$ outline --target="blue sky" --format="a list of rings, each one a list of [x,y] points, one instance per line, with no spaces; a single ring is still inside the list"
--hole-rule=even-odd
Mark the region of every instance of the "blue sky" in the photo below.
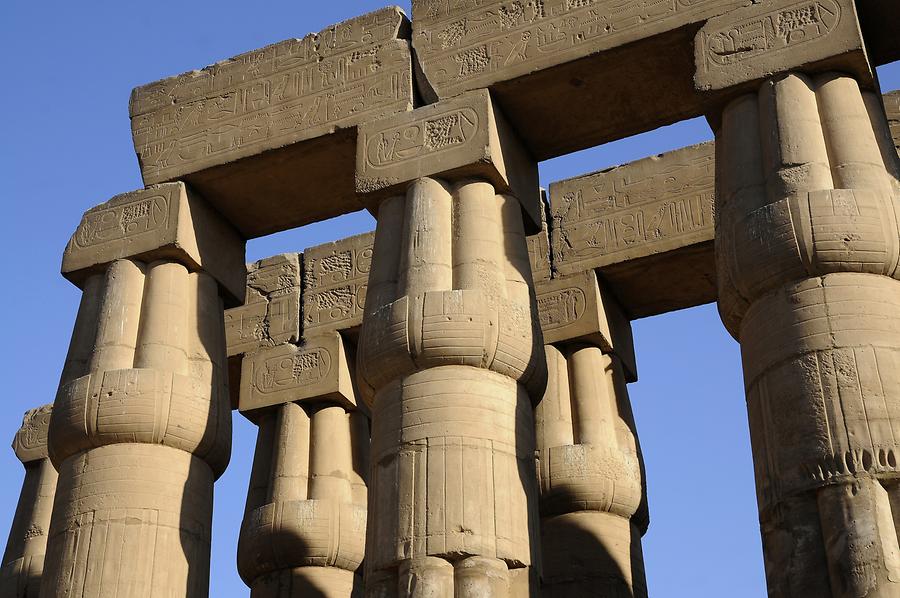
[[[151,3],[96,1],[77,2],[8,0],[0,5],[0,54],[6,77],[0,104],[7,130],[0,148],[3,217],[0,221],[0,255],[4,280],[0,301],[6,333],[0,366],[6,390],[0,413],[0,442],[11,440],[25,410],[53,400],[80,293],[57,273],[63,248],[85,210],[119,193],[142,187],[131,140],[127,108],[129,93],[134,86],[205,65],[260,46],[307,33],[382,5],[372,0],[272,1],[263,3],[158,1]],[[738,348],[722,327],[713,305],[638,321],[633,325],[641,380],[629,387],[647,464],[652,524],[643,544],[651,594],[657,598],[719,597],[727,586],[729,598],[752,598],[766,595]],[[234,570],[235,552],[256,429],[236,413],[232,463],[216,486],[211,597],[226,598],[250,595]],[[712,138],[705,121],[697,119],[541,164],[542,184]],[[292,251],[372,229],[375,224],[367,214],[358,214],[250,242],[247,261],[286,251]],[[11,450],[0,450],[0,536],[6,538],[23,471]],[[879,71],[884,91],[900,88],[900,66],[896,64]]]

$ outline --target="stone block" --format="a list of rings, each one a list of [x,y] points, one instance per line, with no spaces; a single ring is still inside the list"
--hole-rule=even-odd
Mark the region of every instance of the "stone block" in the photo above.
[[[351,410],[356,408],[352,369],[344,341],[337,332],[306,338],[302,345],[284,344],[262,350],[245,356],[242,363],[239,409],[242,413],[250,413],[263,408],[285,403],[303,401],[330,402]]]
[[[488,180],[501,192],[510,191],[521,203],[526,216],[526,228],[530,234],[539,231],[541,226],[540,199],[537,165],[523,146],[487,90],[478,90],[461,96],[360,126],[357,147],[356,189],[379,198],[405,193],[405,184],[422,177],[434,176],[457,179],[473,177]]]
[[[185,184],[178,182],[151,186],[147,189],[121,194],[85,212],[63,255],[61,274],[80,287],[90,275],[101,272],[110,263],[118,259],[132,258],[147,262],[158,260],[176,260],[192,270],[203,270],[214,278],[227,293],[229,302],[238,303],[245,293],[244,240],[232,226],[218,215],[205,200],[187,188]]]
[[[264,259],[247,266],[247,284],[244,305],[225,311],[225,327],[228,357],[255,351],[263,347],[284,343],[298,343],[301,337],[300,303],[301,299],[301,268],[302,254],[288,253]]]
[[[132,92],[130,109],[133,137],[144,180],[148,184],[179,179],[189,182],[247,237],[261,236],[364,208],[353,190],[355,126],[365,121],[413,109],[411,54],[408,40],[409,22],[399,8],[390,7],[340,23],[300,39],[290,39],[228,59],[211,66],[139,87]]]
[[[549,280],[552,275],[550,240],[547,218],[548,208],[548,201],[545,189],[541,189],[541,229],[538,233],[528,236],[526,240],[528,248],[529,260],[531,267],[533,280],[536,282]]]
[[[568,342],[587,342],[599,346],[604,352],[616,354],[622,362],[628,381],[637,381],[637,370],[633,339],[630,322],[612,295],[600,287],[593,271],[589,271],[538,283],[535,288],[539,317],[545,344]]]
[[[13,449],[18,459],[23,463],[27,463],[48,458],[47,439],[50,419],[53,405],[49,404],[26,412],[23,419],[22,425],[15,435],[12,444]]]
[[[854,0],[773,0],[768,2],[760,2],[710,19],[697,34],[695,47],[697,67],[695,82],[699,90],[720,90],[763,79],[775,74],[796,69],[844,71],[854,75],[861,83],[872,85],[872,69],[867,58]]]
[[[647,158],[626,165],[550,184],[550,203],[553,222],[552,244],[554,269],[564,276],[595,268],[609,284],[631,318],[642,317],[709,302],[716,299],[715,270],[713,257],[715,176],[714,144],[706,143]]]
[[[884,95],[884,101],[889,124],[895,147],[900,154],[900,91],[895,91]]]
[[[544,160],[627,136],[706,112],[693,89],[693,34],[706,19],[751,4],[753,0],[705,0],[685,2],[622,2],[618,0],[488,0],[480,2],[455,2],[451,0],[413,0],[413,44],[421,69],[420,85],[425,96],[445,99],[470,90],[489,87],[535,158]]]
[[[366,233],[307,249],[304,253],[303,276],[303,329],[305,335],[317,335],[333,331],[344,331],[357,328],[361,325],[372,258],[374,239],[374,233]]]

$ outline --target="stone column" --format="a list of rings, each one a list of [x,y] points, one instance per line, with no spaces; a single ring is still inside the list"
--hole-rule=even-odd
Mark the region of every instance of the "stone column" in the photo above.
[[[535,165],[522,151],[486,92],[478,92],[360,128],[357,186],[366,192],[384,186],[395,195],[381,202],[358,360],[361,380],[373,405],[371,512],[367,543],[367,596],[528,596],[528,568],[539,565],[532,406],[543,394],[545,374],[525,233],[541,225]],[[384,142],[402,143],[386,153]]]
[[[717,252],[722,318],[731,333],[741,344],[762,530],[770,597],[886,597],[900,594],[900,470],[898,466],[900,427],[900,238],[897,215],[900,207],[900,167],[879,95],[840,72],[810,75],[793,72],[767,80],[758,91],[737,97],[725,107],[717,132]]]
[[[637,380],[630,325],[613,298],[600,290],[593,270],[582,274],[556,279],[537,285],[538,308],[545,337],[548,372],[547,391],[535,411],[537,456],[541,495],[541,531],[544,560],[542,593],[546,596],[601,596],[637,598],[647,596],[640,539],[649,524],[643,478],[643,466],[625,381]]]
[[[365,555],[366,497],[365,476],[369,435],[368,418],[360,411],[347,412],[341,405],[285,403],[260,415],[257,450],[238,552],[239,571],[251,590],[252,598],[286,598],[315,595],[338,598],[362,595],[362,578],[357,572]]]
[[[243,240],[200,199],[178,182],[118,196],[86,213],[65,252],[62,273],[85,290],[49,429],[49,452],[60,477],[52,515],[41,597],[59,597],[178,596],[202,597],[208,594],[210,536],[213,481],[223,472],[229,459],[231,426],[225,366],[223,304],[244,291]]]
[[[238,409],[260,427],[238,548],[238,570],[255,598],[288,598],[304,596],[343,598],[362,595],[361,565],[365,546],[369,429],[368,416],[358,408],[346,341],[333,329],[301,339],[301,276],[307,281],[307,291],[317,286],[305,270],[301,254],[284,254],[249,265],[245,305],[228,311],[228,354],[242,360]]]
[[[22,426],[16,434],[12,445],[16,455],[25,467],[25,476],[0,571],[0,594],[6,598],[37,598],[43,571],[51,513],[58,475],[49,459],[47,449],[47,431],[53,405],[47,405],[26,412]]]

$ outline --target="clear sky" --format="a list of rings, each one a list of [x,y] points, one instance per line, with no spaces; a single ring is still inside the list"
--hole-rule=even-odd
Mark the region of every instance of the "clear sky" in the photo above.
[[[129,129],[128,100],[132,87],[205,65],[285,38],[296,37],[383,5],[374,0],[282,1],[259,2],[159,0],[151,3],[91,0],[81,2],[6,0],[0,4],[0,55],[6,74],[0,101],[6,132],[0,146],[1,217],[0,236],[3,280],[0,304],[6,339],[0,346],[4,398],[0,406],[0,442],[11,440],[25,410],[53,400],[81,292],[58,275],[62,250],[84,211],[114,195],[142,187]],[[646,462],[652,523],[643,545],[650,592],[656,598],[755,598],[766,595],[738,347],[721,326],[714,306],[710,305],[634,322],[640,381],[629,386]],[[235,550],[255,438],[255,427],[236,413],[232,464],[216,485],[211,594],[213,598],[245,597],[250,594],[235,572]],[[541,164],[542,184],[710,139],[706,123],[698,119]],[[369,215],[358,214],[250,242],[247,261],[286,251],[293,251],[375,228]],[[23,470],[11,451],[0,448],[0,536],[5,540],[18,495]],[[879,71],[884,91],[900,88],[900,65]]]

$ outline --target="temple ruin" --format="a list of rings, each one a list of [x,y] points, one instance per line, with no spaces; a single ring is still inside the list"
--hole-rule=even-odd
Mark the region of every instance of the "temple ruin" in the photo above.
[[[692,0],[617,2],[606,0],[413,0],[411,18],[393,6],[133,90],[130,105],[133,140],[145,188],[120,194],[86,211],[62,255],[62,274],[83,292],[54,403],[28,412],[12,446],[27,471],[0,573],[3,598],[203,598],[209,594],[212,490],[230,460],[233,411],[259,428],[236,558],[252,598],[647,597],[642,541],[651,521],[641,446],[627,390],[638,375],[631,321],[716,301],[724,326],[741,346],[767,581],[771,598],[900,597],[900,94],[882,94],[874,67],[900,59],[900,4],[875,0]],[[716,140],[539,188],[538,162],[698,116],[707,118]],[[360,210],[372,212],[378,227],[369,233],[244,264],[247,240]]]

